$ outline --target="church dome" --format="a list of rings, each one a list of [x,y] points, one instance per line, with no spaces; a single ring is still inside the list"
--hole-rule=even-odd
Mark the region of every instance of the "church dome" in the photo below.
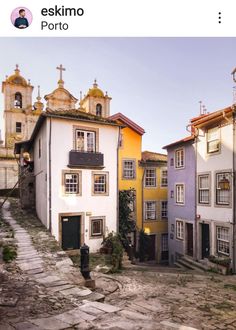
[[[28,85],[26,80],[20,75],[20,71],[18,67],[18,65],[17,65],[15,70],[15,74],[12,75],[6,79],[6,82],[9,83],[20,85],[26,86]]]
[[[93,86],[93,88],[89,89],[89,92],[88,90],[87,96],[98,97],[104,97],[104,94],[102,90],[98,88],[98,85],[95,79]]]

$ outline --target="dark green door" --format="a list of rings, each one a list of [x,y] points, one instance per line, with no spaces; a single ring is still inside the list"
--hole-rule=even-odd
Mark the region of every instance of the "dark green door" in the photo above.
[[[202,259],[207,258],[209,257],[210,251],[209,233],[209,225],[207,224],[202,224]]]
[[[71,216],[65,217],[67,216],[63,217],[62,218],[62,248],[65,250],[79,249],[80,247],[80,235],[81,229],[80,231],[81,220],[81,216]]]

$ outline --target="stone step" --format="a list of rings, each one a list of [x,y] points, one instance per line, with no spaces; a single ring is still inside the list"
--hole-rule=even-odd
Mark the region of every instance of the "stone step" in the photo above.
[[[207,271],[208,269],[208,267],[203,264],[192,259],[186,256],[182,257],[181,260],[183,260],[193,267],[195,267],[192,269],[196,269],[195,268],[202,270],[200,271]]]
[[[184,269],[194,270],[199,272],[203,272],[203,270],[198,267],[195,266],[190,263],[184,259],[183,258],[179,258],[181,259],[178,259],[178,263],[184,267],[186,268]]]

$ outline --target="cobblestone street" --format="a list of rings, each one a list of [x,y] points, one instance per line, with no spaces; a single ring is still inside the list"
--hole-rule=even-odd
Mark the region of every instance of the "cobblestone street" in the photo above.
[[[0,264],[0,330],[15,329],[21,330],[93,329],[108,329],[112,330],[129,329],[200,329],[236,329],[236,276],[223,276],[212,273],[196,273],[175,268],[142,265],[132,266],[117,274],[104,274],[93,271],[92,276],[96,281],[97,288],[93,292],[83,286],[83,279],[77,267],[73,266],[72,262],[34,215],[20,209],[17,200],[12,200],[4,205],[0,230],[0,239],[2,243],[17,244],[17,260],[5,264],[1,259]]]

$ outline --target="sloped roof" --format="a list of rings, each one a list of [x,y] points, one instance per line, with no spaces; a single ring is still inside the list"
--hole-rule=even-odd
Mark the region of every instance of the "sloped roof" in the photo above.
[[[167,161],[167,155],[159,153],[147,151],[143,151],[142,154],[142,161]]]
[[[163,149],[166,149],[173,146],[187,142],[192,141],[193,141],[195,137],[193,136],[195,135],[191,135],[191,136],[186,137],[180,140],[174,142],[170,144],[163,147]]]
[[[130,128],[132,129],[139,134],[142,135],[145,133],[145,130],[130,119],[121,113],[117,113],[113,115],[108,118],[112,120],[120,121]]]

